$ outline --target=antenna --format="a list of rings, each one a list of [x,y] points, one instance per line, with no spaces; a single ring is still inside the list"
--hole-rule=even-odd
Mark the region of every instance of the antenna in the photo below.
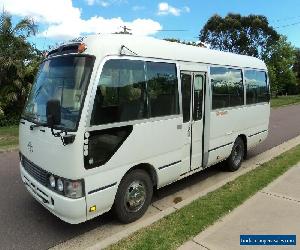
[[[125,25],[123,26],[119,26],[124,30],[120,32],[117,33],[124,34],[133,34],[129,32],[129,31],[133,30],[129,28]]]
[[[121,45],[120,51],[120,55],[128,55],[125,53],[127,52],[123,50],[125,49],[134,55],[137,55],[137,53],[135,53],[135,52],[131,50],[127,47],[125,45]]]

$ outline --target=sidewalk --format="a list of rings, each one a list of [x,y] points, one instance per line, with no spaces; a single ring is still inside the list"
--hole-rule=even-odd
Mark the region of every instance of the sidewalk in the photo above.
[[[300,164],[288,171],[236,209],[232,212],[180,247],[179,250],[207,249],[212,250],[217,250],[256,249],[289,249],[300,249],[299,245],[300,229]],[[240,234],[262,234],[266,235],[271,234],[291,234],[296,235],[297,245],[293,247],[291,246],[240,246]]]

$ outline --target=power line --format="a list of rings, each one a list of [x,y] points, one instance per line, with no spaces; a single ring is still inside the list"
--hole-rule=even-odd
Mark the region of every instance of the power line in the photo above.
[[[269,20],[272,22],[280,22],[289,20],[293,19],[300,18],[300,14],[299,16],[290,17],[282,18],[283,19]]]
[[[283,28],[292,26],[300,24],[300,20],[299,22],[297,22],[290,24],[280,26],[274,27],[275,29],[278,28]]]
[[[164,30],[159,30],[156,32],[186,32],[190,30],[180,29],[175,30],[177,29],[162,29]]]

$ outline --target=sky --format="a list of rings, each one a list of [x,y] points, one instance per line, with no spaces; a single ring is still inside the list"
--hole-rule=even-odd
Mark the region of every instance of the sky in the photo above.
[[[0,5],[3,9],[11,14],[15,23],[22,18],[29,16],[33,18],[38,26],[38,34],[29,40],[40,49],[46,49],[50,46],[79,36],[96,33],[110,33],[120,31],[122,26],[128,26],[133,34],[141,36],[153,36],[157,38],[176,38],[187,41],[196,41],[200,30],[209,18],[214,14],[218,14],[224,17],[229,13],[239,13],[243,15],[255,14],[264,15],[268,18],[270,24],[281,34],[286,35],[289,41],[295,46],[300,48],[300,5],[299,0],[287,0],[283,1],[275,0],[214,0],[208,1],[198,0],[164,0],[160,1],[130,0],[0,0]]]

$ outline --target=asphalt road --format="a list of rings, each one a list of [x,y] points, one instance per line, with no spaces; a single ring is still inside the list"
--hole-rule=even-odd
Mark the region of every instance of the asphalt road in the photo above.
[[[70,225],[60,220],[51,214],[32,198],[26,190],[20,178],[17,152],[0,153],[0,186],[1,190],[0,195],[0,249],[47,249],[58,244],[95,228],[105,224],[109,221],[113,220],[112,215],[108,213],[95,219],[79,225]],[[248,153],[248,157],[253,156],[280,144],[283,142],[300,135],[300,105],[295,105],[273,110],[271,112],[269,135],[266,141]],[[216,166],[214,170],[206,170],[191,177],[182,180],[178,183],[173,184],[155,193],[154,200],[158,200],[179,189],[183,189],[192,183],[208,177],[215,171]]]

